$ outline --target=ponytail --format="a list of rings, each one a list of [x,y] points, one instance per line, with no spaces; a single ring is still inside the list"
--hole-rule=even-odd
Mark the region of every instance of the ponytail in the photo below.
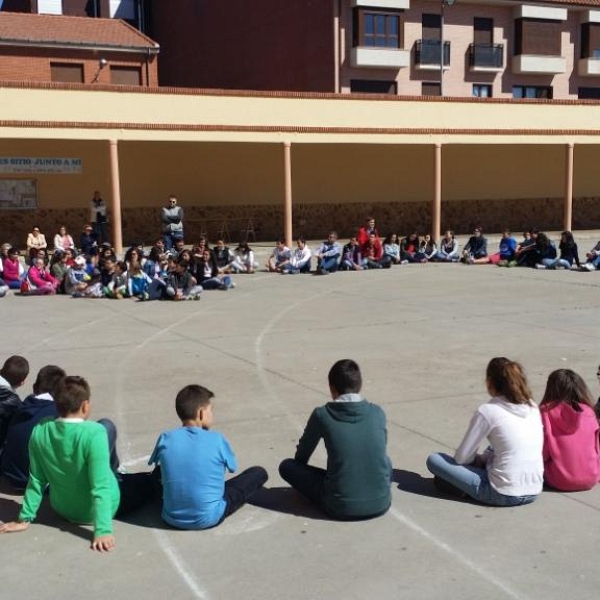
[[[517,404],[526,404],[530,402],[532,395],[527,382],[522,366],[518,363],[510,360],[504,357],[496,357],[489,362],[486,372],[486,377],[490,384],[497,394],[506,398],[510,403]]]

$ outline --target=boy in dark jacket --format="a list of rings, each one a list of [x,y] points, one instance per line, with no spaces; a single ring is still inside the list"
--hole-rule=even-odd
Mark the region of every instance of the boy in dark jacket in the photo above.
[[[39,372],[33,387],[33,394],[27,397],[19,407],[13,416],[8,426],[4,451],[2,456],[0,472],[17,490],[24,490],[27,485],[29,474],[29,454],[28,450],[29,440],[34,427],[44,418],[57,418],[57,414],[53,397],[58,384],[66,374],[61,368],[53,365],[44,366]]]
[[[12,417],[21,404],[21,400],[15,390],[23,384],[29,373],[29,363],[25,358],[17,355],[13,355],[6,360],[0,371],[0,456],[3,450],[7,427]]]
[[[359,393],[363,383],[359,367],[353,360],[345,359],[335,363],[328,374],[329,385],[332,401],[314,410],[297,447],[295,458],[283,460],[279,468],[280,476],[299,492],[317,505],[332,518],[342,520],[354,520],[371,518],[384,514],[390,507],[391,463],[386,453],[387,432],[385,415],[380,406],[367,402]],[[326,470],[307,465],[309,460],[320,439],[324,440],[328,456]]]

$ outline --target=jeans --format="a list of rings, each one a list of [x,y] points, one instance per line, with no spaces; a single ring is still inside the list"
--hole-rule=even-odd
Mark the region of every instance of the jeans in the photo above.
[[[238,475],[225,482],[224,498],[226,502],[226,509],[219,523],[232,514],[245,504],[249,498],[265,484],[268,479],[268,475],[265,469],[257,466],[249,468]]]
[[[310,259],[304,264],[300,268],[292,266],[289,262],[282,266],[282,271],[288,274],[309,273],[311,269],[311,260]]]
[[[106,234],[107,225],[106,221],[102,222],[93,222],[93,228],[97,241],[99,245],[107,241],[107,232]]]
[[[319,259],[318,264],[318,270],[325,271],[333,272],[337,271],[339,266],[338,261],[339,256],[333,256],[331,257],[326,257]]]
[[[167,252],[171,250],[177,240],[183,239],[183,230],[179,231],[170,233],[168,232],[163,233],[163,239],[165,246],[165,251]]]
[[[571,263],[564,259],[558,259],[546,258],[542,259],[542,263],[549,269],[554,269],[560,267],[567,269],[571,269]]]
[[[443,453],[437,453],[429,456],[427,460],[427,468],[433,474],[448,482],[465,493],[473,499],[483,504],[502,507],[515,506],[531,503],[536,499],[538,495],[518,496],[509,496],[497,492],[490,483],[486,469],[472,466],[459,465],[452,457]]]
[[[451,255],[442,250],[439,250],[434,257],[435,259],[436,260],[444,262],[457,262],[460,256],[456,255]]]

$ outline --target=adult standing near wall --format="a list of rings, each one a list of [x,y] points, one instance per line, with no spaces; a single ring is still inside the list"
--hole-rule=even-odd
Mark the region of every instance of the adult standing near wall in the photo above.
[[[169,195],[167,206],[164,206],[161,210],[161,219],[165,249],[167,251],[171,250],[176,241],[183,239],[183,219],[184,215],[183,210],[178,204],[177,196]]]
[[[107,241],[106,226],[108,220],[107,217],[107,207],[101,196],[100,191],[96,190],[93,195],[90,208],[91,208],[90,221],[92,223],[97,242],[101,244]]]

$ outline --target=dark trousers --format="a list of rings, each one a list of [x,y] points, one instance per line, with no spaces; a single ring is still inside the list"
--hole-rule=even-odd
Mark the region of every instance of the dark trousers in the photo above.
[[[156,486],[151,472],[146,472],[131,474],[123,474],[118,471],[120,464],[116,449],[117,431],[116,425],[110,419],[101,419],[97,422],[106,428],[108,438],[111,470],[115,473],[120,490],[120,503],[115,517],[120,517],[139,509],[154,500],[157,496]]]
[[[382,511],[374,514],[354,516],[336,514],[332,514],[325,505],[323,497],[324,482],[326,475],[326,470],[300,463],[294,459],[284,459],[279,467],[279,473],[282,478],[301,494],[314,503],[330,517],[337,520],[344,521],[356,521],[370,519],[383,515],[388,511],[389,507]]]
[[[221,522],[236,511],[247,502],[249,498],[263,486],[268,479],[268,474],[264,468],[256,466],[249,468],[238,475],[225,482],[224,498],[226,502],[226,509],[220,521]]]
[[[326,471],[323,469],[301,463],[293,459],[284,459],[279,466],[279,472],[281,477],[302,495],[322,508],[322,492]]]

